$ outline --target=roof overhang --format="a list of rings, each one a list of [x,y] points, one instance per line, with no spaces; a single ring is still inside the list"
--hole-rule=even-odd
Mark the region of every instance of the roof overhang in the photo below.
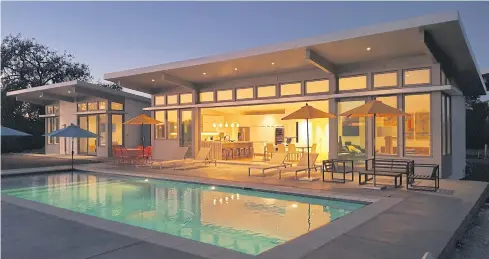
[[[193,59],[105,74],[104,79],[119,83],[125,87],[151,94],[172,90],[176,88],[194,90],[216,82],[310,69],[320,69],[327,73],[340,73],[352,64],[366,64],[379,61],[417,56],[424,56],[436,63],[440,63],[457,83],[458,87],[467,95],[485,94],[483,81],[474,58],[457,12],[452,12],[413,18],[406,20],[365,27],[343,32],[262,47],[220,55]]]
[[[47,105],[57,101],[76,102],[81,98],[94,97],[105,99],[113,101],[122,102],[127,98],[150,104],[150,99],[148,98],[122,91],[100,86],[95,84],[75,80],[75,81],[64,82],[25,89],[8,92],[7,96],[15,97],[18,101],[22,101],[32,103],[43,105]]]

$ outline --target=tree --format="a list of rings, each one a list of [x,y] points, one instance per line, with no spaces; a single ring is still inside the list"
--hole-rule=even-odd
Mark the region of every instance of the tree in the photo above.
[[[489,144],[489,102],[485,102],[481,101],[479,97],[467,96],[466,99],[466,145],[468,149],[480,149],[484,147],[484,144]]]
[[[79,63],[74,61],[74,57],[70,54],[65,52],[60,53],[56,51],[52,50],[48,47],[39,43],[34,39],[22,38],[20,34],[15,36],[9,35],[2,40],[1,49],[1,100],[2,104],[1,115],[2,125],[30,133],[36,136],[41,136],[44,132],[44,121],[38,117],[43,113],[42,106],[35,105],[28,103],[20,102],[10,97],[6,98],[6,92],[73,80],[83,80],[88,81],[92,79],[89,68],[86,64]],[[41,148],[44,144],[44,137],[38,137],[30,139],[18,139],[6,138],[2,139],[2,152],[20,151],[26,148]]]
[[[122,86],[118,85],[120,84],[114,83],[98,82],[97,84],[100,86],[109,88],[117,90],[122,90]]]

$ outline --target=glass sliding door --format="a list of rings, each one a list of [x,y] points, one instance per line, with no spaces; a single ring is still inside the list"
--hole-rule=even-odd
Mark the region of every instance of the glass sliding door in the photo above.
[[[181,110],[180,113],[180,146],[183,147],[188,147],[189,151],[187,152],[187,156],[192,156],[192,148],[193,150],[192,144],[193,140],[192,117],[192,111],[190,110]]]
[[[92,155],[96,155],[97,140],[96,138],[79,138],[78,142],[79,144],[79,154]],[[98,130],[97,115],[90,115],[86,116],[80,116],[79,118],[79,122],[80,128],[87,130],[93,133],[98,134]]]
[[[84,155],[88,154],[88,143],[87,138],[78,138],[78,149],[79,149],[78,153],[80,154],[84,154]],[[80,116],[79,119],[79,124],[80,128],[87,130],[88,130],[88,120],[87,116]]]
[[[92,115],[88,116],[88,131],[92,132],[93,133],[98,134],[97,129],[97,115]],[[97,138],[88,138],[88,155],[96,155],[97,148]]]
[[[349,118],[342,116],[338,116],[338,158],[343,159],[358,160],[362,160],[366,158],[366,128],[365,117],[355,117]],[[365,101],[340,101],[338,104],[338,114],[340,114],[365,104]]]
[[[123,123],[123,115],[117,114],[112,114],[112,123],[111,127],[112,131],[112,145],[124,145],[123,142],[123,127],[122,129]]]

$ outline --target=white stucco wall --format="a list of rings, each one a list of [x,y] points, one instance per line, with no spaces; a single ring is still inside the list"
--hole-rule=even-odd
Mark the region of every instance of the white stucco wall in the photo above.
[[[465,100],[463,96],[451,96],[452,112],[452,117],[451,115],[452,123],[452,173],[450,177],[452,179],[460,179],[465,176],[465,172],[466,156],[465,152],[466,150],[466,134],[465,121],[466,117],[465,104]]]
[[[133,148],[141,145],[141,126],[137,125],[124,125],[124,141],[125,147],[129,148]],[[133,99],[125,99],[125,116],[124,121],[127,121],[143,113],[143,111],[142,109],[151,106],[148,99],[148,103],[144,103],[132,100]],[[145,138],[145,146],[150,144],[149,138],[150,134],[150,126],[146,125],[143,126],[143,130]],[[149,112],[144,112],[145,114],[149,115]]]

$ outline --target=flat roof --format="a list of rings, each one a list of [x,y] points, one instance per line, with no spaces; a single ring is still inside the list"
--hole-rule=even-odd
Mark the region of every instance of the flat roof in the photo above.
[[[444,13],[412,18],[405,20],[369,26],[343,32],[308,38],[214,56],[204,57],[109,73],[104,74],[104,79],[120,83],[125,87],[151,94],[159,92],[163,89],[178,87],[197,88],[201,85],[220,81],[315,68],[306,58],[306,51],[312,50],[326,61],[330,65],[339,69],[345,65],[414,56],[425,55],[432,52],[450,69],[464,94],[484,94],[484,84],[472,51],[465,34],[458,12]],[[420,33],[420,30],[426,32],[427,34]],[[372,49],[366,52],[367,47]]]
[[[116,101],[122,101],[126,98],[145,103],[150,103],[150,98],[145,97],[127,92],[113,89],[82,81],[75,80],[71,81],[58,83],[7,92],[7,96],[17,97],[17,100],[39,104],[46,105],[59,100],[71,102],[76,102],[79,98],[88,97],[96,97]]]

